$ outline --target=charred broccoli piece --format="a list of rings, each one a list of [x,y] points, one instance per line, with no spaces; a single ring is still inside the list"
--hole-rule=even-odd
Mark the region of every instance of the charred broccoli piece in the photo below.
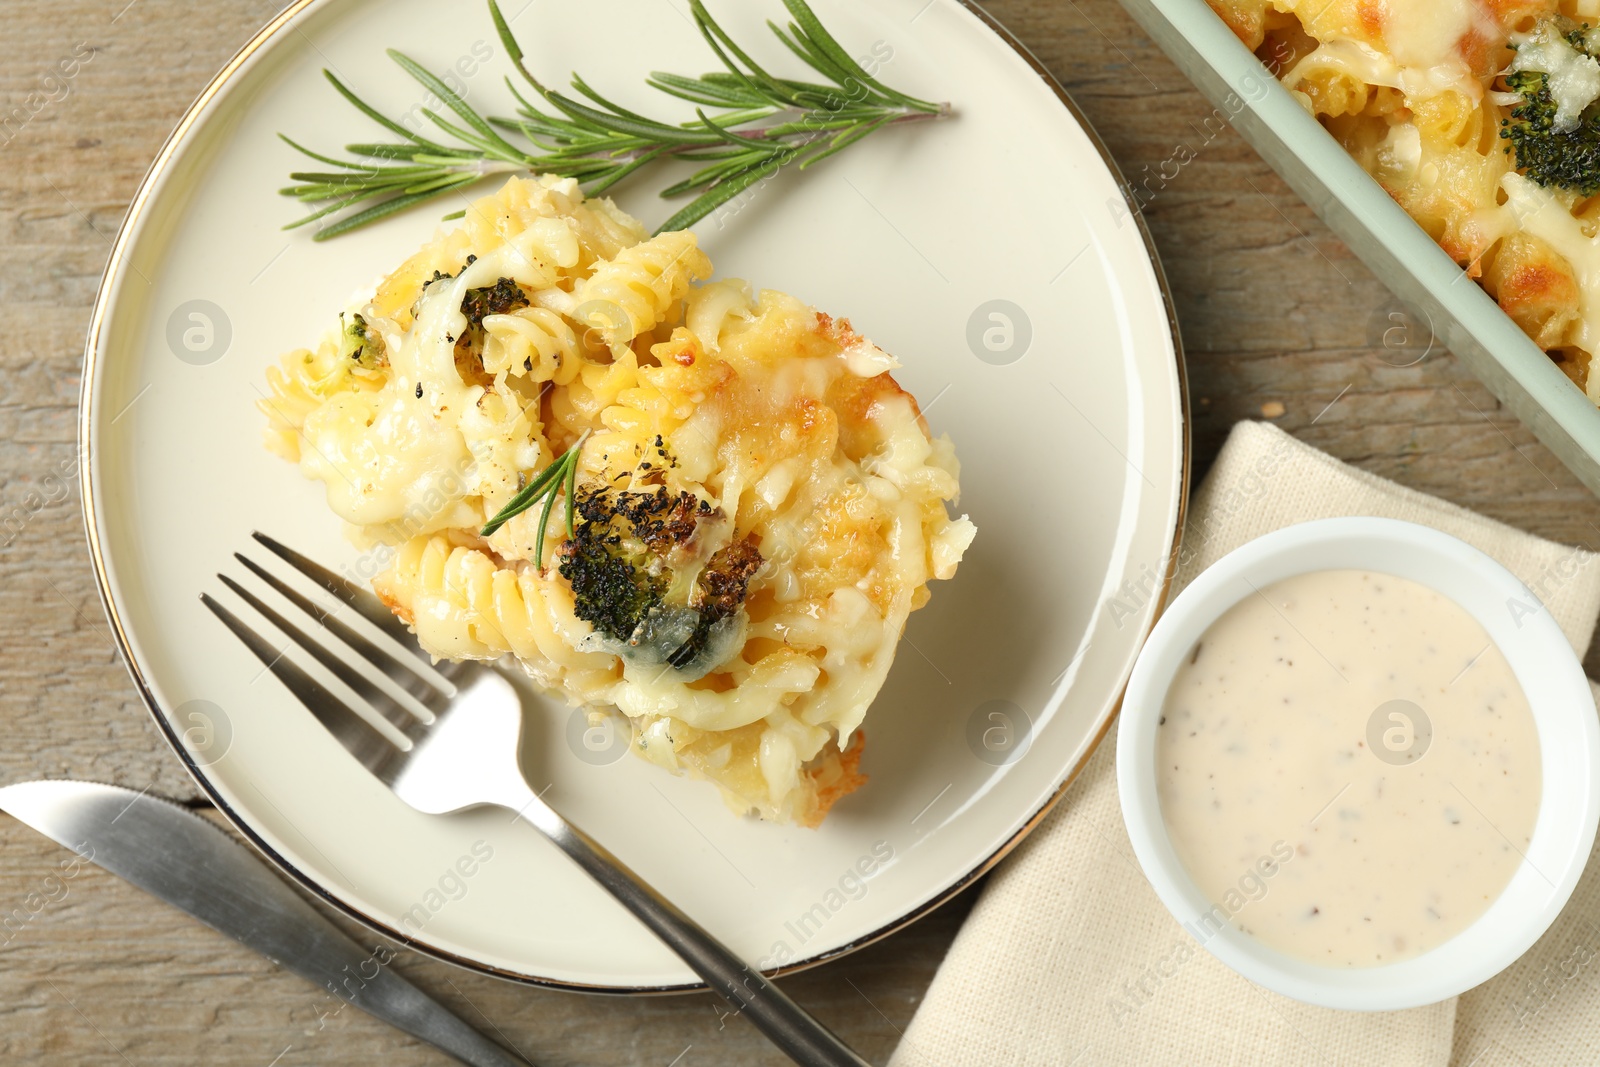
[[[689,492],[669,493],[663,485],[652,492],[621,492],[616,495],[615,514],[626,522],[635,536],[654,552],[664,553],[677,544],[684,543],[694,534],[699,518],[710,516],[715,509],[709,501],[699,499]]]
[[[580,521],[575,525],[573,537],[560,548],[559,574],[572,586],[576,615],[603,634],[619,642],[629,642],[648,614],[661,603],[669,584],[667,572],[653,561],[651,552],[633,537],[625,522],[620,523],[609,493],[604,488],[579,493],[576,506]]]
[[[765,563],[754,543],[746,539],[717,551],[701,570],[689,604],[671,603],[665,598],[673,582],[667,552],[692,538],[700,520],[717,515],[716,507],[686,491],[672,494],[663,485],[652,492],[612,491],[604,487],[579,491],[576,506],[578,521],[572,538],[561,547],[559,571],[573,589],[575,614],[607,637],[630,648],[630,657],[669,665],[686,672],[710,670],[708,649],[713,655],[740,626],[736,616],[747,594],[749,582]]]
[[[525,291],[510,277],[500,277],[493,286],[471,289],[466,292],[461,309],[468,319],[469,329],[481,329],[484,317],[494,314],[504,314],[530,305],[530,301]]]
[[[1509,142],[1505,151],[1515,153],[1516,169],[1538,185],[1575,191],[1585,196],[1600,192],[1600,101],[1585,108],[1575,125],[1565,129],[1558,128],[1556,120],[1559,106],[1549,87],[1549,75],[1541,71],[1523,70],[1505,76],[1506,87],[1523,98],[1502,123],[1500,136]],[[1587,26],[1563,34],[1567,43],[1586,55],[1590,55]]]
[[[747,595],[749,582],[760,570],[765,562],[754,542],[748,538],[722,548],[713,554],[697,581],[699,600],[698,607],[702,614],[719,619],[734,614],[742,605]]]

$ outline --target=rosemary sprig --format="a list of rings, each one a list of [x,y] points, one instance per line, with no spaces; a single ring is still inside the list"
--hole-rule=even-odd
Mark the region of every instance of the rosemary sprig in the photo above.
[[[400,140],[346,145],[344,159],[318,153],[285,136],[287,144],[333,171],[296,171],[282,192],[314,209],[285,229],[297,227],[354,209],[317,230],[317,241],[337,236],[421,202],[459,191],[491,175],[521,172],[551,173],[579,180],[589,195],[598,195],[658,161],[677,158],[703,164],[694,174],[662,191],[662,197],[698,196],[663,224],[661,230],[684,229],[791,163],[803,171],[886,127],[947,116],[951,107],[914,98],[884,85],[851,58],[803,0],[783,0],[793,20],[785,27],[767,22],[777,39],[824,81],[813,82],[777,77],[755,61],[710,15],[701,0],[689,0],[695,25],[725,69],[694,78],[654,71],[646,81],[653,89],[695,105],[697,119],[679,124],[660,121],[615,104],[574,73],[569,94],[547,88],[527,69],[523,52],[495,0],[488,0],[491,18],[512,65],[533,92],[526,95],[505,79],[518,107],[512,117],[483,117],[441,79],[405,54],[390,49],[388,55],[444,106],[451,116],[424,107],[420,112],[446,139],[436,142],[377,112],[328,70],[323,73],[343,98]]]
[[[492,518],[481,528],[480,535],[487,538],[512,518],[531,509],[543,499],[544,505],[537,529],[535,567],[541,569],[546,531],[558,491],[564,491],[567,499],[566,528],[569,540],[575,535],[575,493],[578,462],[582,448],[589,435],[587,431],[569,449],[549,465],[521,490]]]

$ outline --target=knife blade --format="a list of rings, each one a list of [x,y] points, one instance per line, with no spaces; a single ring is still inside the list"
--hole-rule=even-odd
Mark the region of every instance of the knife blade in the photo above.
[[[353,941],[267,867],[263,861],[219,827],[173,802],[120,787],[72,780],[41,780],[0,787],[0,809],[83,857],[249,947],[359,1009],[475,1067],[532,1067],[529,1061],[500,1047],[386,966],[388,949],[370,950]]]

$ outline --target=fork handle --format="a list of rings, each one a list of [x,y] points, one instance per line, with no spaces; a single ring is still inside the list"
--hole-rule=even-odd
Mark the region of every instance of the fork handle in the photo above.
[[[639,877],[607,849],[536,798],[530,797],[532,803],[521,811],[526,818],[688,964],[690,968],[792,1060],[807,1067],[870,1067],[869,1063],[767,979]]]

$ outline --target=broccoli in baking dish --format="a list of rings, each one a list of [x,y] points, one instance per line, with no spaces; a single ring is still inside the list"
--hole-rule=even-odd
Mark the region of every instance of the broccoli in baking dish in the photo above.
[[[1600,191],[1600,68],[1595,55],[1600,41],[1592,41],[1589,27],[1565,28],[1548,19],[1532,32],[1512,39],[1517,55],[1503,81],[1510,97],[1516,102],[1499,135],[1509,142],[1505,151],[1515,153],[1516,169],[1538,185],[1574,191],[1586,196]]]

